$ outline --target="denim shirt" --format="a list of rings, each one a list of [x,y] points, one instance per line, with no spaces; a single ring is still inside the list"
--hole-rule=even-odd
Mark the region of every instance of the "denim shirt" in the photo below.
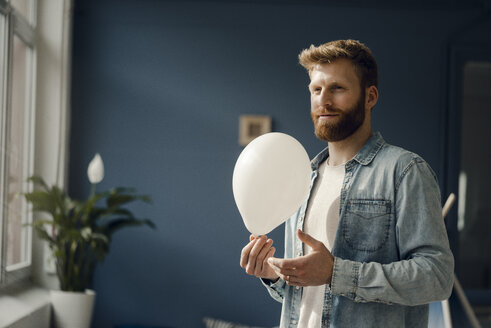
[[[440,192],[435,174],[426,162],[416,154],[385,143],[380,133],[375,133],[355,156],[345,164],[345,175],[340,197],[339,223],[332,251],[334,258],[333,274],[330,285],[326,285],[321,327],[428,327],[428,303],[448,298],[452,290],[454,261],[450,248],[442,215]],[[302,288],[288,285],[280,279],[274,283],[263,280],[271,296],[282,304],[281,327],[297,327],[302,293]],[[303,255],[303,246],[296,233],[303,225],[309,196],[303,205],[285,224],[285,258],[295,258]],[[311,192],[315,183],[319,165],[329,156],[327,147],[312,160],[312,175]]]

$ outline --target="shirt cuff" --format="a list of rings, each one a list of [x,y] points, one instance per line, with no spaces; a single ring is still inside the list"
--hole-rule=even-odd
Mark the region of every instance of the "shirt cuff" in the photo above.
[[[272,282],[272,281],[268,279],[264,279],[260,278],[260,279],[262,283],[267,289],[269,293],[273,298],[279,302],[282,302],[285,287],[286,283],[280,277],[276,282]]]
[[[283,283],[284,281],[280,278],[278,278],[276,282],[271,281],[273,280],[262,278],[259,279],[262,281],[263,285],[269,288],[275,289],[283,287]]]
[[[338,295],[350,298],[350,299],[355,300],[358,283],[360,263],[354,261],[346,260],[336,257],[334,258],[333,273],[331,283],[331,294]]]

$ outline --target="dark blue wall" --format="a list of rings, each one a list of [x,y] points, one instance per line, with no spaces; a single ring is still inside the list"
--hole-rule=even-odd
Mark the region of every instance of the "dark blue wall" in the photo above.
[[[109,255],[96,272],[94,287],[97,292],[94,327],[109,327],[123,323],[140,323],[181,327],[199,327],[203,316],[212,316],[255,325],[274,326],[279,322],[280,304],[270,299],[257,280],[247,276],[239,266],[239,252],[249,237],[233,201],[231,181],[234,164],[242,148],[238,146],[238,117],[242,114],[267,114],[273,116],[274,130],[290,134],[302,142],[312,157],[325,145],[315,139],[311,125],[307,89],[308,77],[297,62],[297,52],[310,45],[341,38],[360,39],[372,49],[380,65],[380,100],[374,111],[374,126],[388,141],[419,153],[432,165],[442,181],[443,154],[445,81],[445,48],[448,37],[478,14],[474,9],[450,10],[427,8],[370,8],[336,7],[291,1],[266,3],[252,2],[124,0],[75,1],[73,51],[73,79],[70,156],[70,192],[77,196],[84,196],[89,189],[85,168],[94,154],[99,151],[105,163],[106,175],[99,188],[104,189],[119,185],[136,187],[138,191],[152,195],[153,205],[136,205],[132,208],[141,216],[152,218],[158,226],[157,232],[146,228],[127,229],[116,235]],[[282,253],[282,229],[278,228],[271,235]]]

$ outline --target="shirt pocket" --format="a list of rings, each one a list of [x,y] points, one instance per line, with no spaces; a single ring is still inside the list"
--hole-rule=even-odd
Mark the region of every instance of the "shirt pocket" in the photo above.
[[[352,199],[347,202],[346,214],[343,220],[342,227],[343,238],[344,238],[349,247],[359,251],[372,252],[376,251],[383,247],[388,239],[390,226],[391,212],[391,200]]]

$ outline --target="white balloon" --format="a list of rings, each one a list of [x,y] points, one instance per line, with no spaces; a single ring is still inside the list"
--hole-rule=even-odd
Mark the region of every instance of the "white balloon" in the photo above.
[[[255,139],[247,145],[240,155],[236,163],[233,174],[233,192],[235,201],[247,229],[255,236],[266,234],[276,228],[297,211],[305,200],[309,192],[312,172],[309,157],[302,145],[294,138],[286,134],[274,132],[265,134]]]

